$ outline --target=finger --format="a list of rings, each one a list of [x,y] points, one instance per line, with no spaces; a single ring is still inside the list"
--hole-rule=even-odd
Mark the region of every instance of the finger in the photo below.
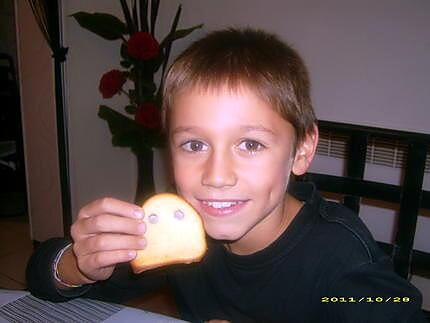
[[[130,218],[141,219],[145,216],[142,208],[136,205],[116,199],[107,197],[105,198],[99,199],[87,205],[81,209],[78,215],[78,218],[85,218],[94,216],[100,214],[104,213],[108,213]]]
[[[138,250],[146,248],[146,239],[141,236],[124,235],[118,234],[112,234],[108,233],[104,234],[94,235],[90,237],[75,244],[73,248],[76,255],[79,256],[84,256],[99,252],[119,250]]]
[[[111,266],[121,263],[128,262],[132,260],[136,257],[137,253],[135,250],[115,250],[113,251],[107,251],[95,253],[82,257],[80,257],[79,261],[79,265],[83,272],[87,271],[89,272]]]
[[[79,220],[74,229],[76,235],[88,235],[100,233],[117,233],[135,235],[143,235],[146,231],[146,224],[142,221],[135,219],[128,218],[110,214],[99,214],[99,215]]]

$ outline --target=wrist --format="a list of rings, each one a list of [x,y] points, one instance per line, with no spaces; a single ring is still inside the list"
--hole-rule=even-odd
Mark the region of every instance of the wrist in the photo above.
[[[54,262],[54,278],[58,288],[74,288],[81,287],[86,284],[91,284],[95,282],[87,277],[80,271],[78,266],[76,257],[73,251],[72,244],[69,244],[60,251],[57,256]]]

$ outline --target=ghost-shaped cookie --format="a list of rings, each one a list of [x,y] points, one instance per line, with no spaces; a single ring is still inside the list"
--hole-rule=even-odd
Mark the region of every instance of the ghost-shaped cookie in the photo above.
[[[138,252],[136,258],[131,261],[131,266],[134,272],[138,273],[163,266],[181,263],[190,263],[200,261],[203,257],[207,249],[207,245],[203,223],[199,215],[190,204],[180,197],[174,194],[168,193],[161,193],[153,196],[143,203],[143,208],[145,215],[144,220],[146,224],[146,232],[144,236],[147,242],[146,247]]]

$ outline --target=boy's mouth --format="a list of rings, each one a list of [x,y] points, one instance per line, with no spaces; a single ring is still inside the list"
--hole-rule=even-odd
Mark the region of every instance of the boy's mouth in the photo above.
[[[230,215],[242,209],[249,200],[199,200],[200,204],[200,208],[206,213],[213,216],[219,216]]]

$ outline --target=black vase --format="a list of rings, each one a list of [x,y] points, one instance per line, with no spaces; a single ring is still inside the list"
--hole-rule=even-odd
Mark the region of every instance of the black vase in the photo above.
[[[155,193],[155,189],[153,171],[153,153],[152,149],[143,149],[135,153],[137,160],[137,184],[135,198],[135,204],[142,205],[145,200],[149,197]]]

